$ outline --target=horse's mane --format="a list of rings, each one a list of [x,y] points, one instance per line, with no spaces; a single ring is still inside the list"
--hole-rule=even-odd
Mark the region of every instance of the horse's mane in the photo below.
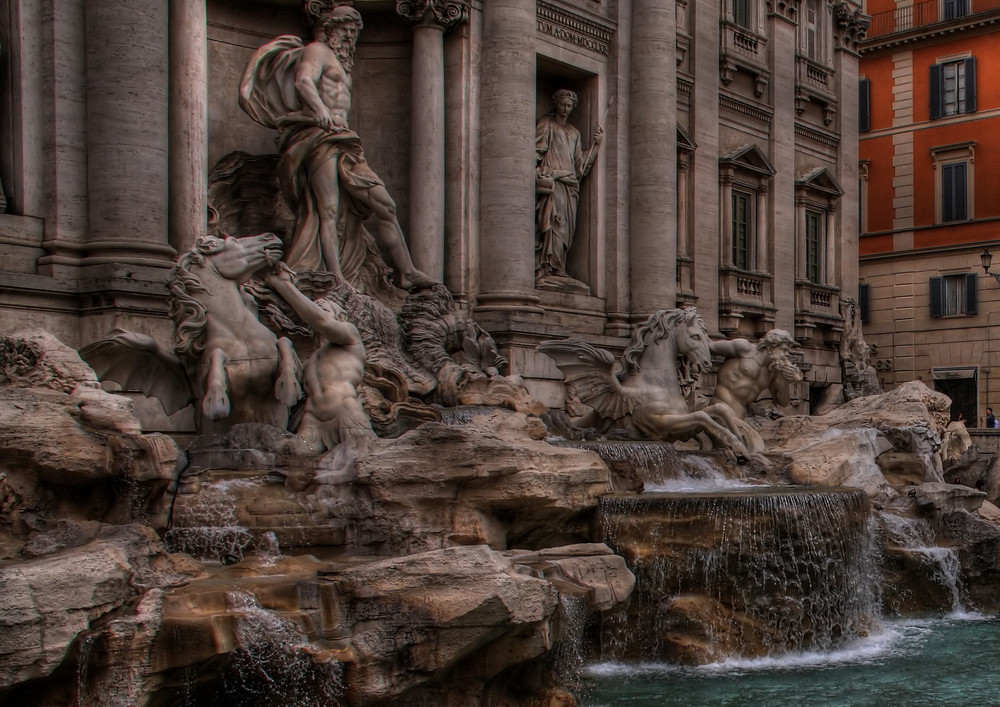
[[[223,250],[225,240],[214,236],[203,236],[197,240],[193,248],[182,255],[168,277],[169,301],[169,315],[175,326],[175,350],[178,355],[196,357],[202,354],[205,348],[204,333],[207,322],[207,308],[191,294],[207,292],[197,275],[191,272],[190,267],[203,265],[207,256]]]
[[[633,333],[631,339],[622,356],[622,369],[618,376],[623,381],[639,370],[639,362],[646,348],[672,336],[675,328],[680,324],[688,324],[701,319],[695,307],[669,310],[660,310],[654,313],[642,324],[637,327]]]

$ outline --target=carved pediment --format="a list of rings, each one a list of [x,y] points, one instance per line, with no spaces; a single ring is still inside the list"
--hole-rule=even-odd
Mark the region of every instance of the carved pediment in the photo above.
[[[812,171],[796,181],[796,187],[802,189],[819,192],[832,198],[838,198],[845,193],[833,175],[827,167],[822,167]]]
[[[720,166],[745,170],[761,175],[772,176],[777,172],[763,151],[755,144],[750,144],[739,147],[735,150],[720,157]]]
[[[677,144],[677,149],[680,150],[689,152],[694,151],[698,146],[688,131],[683,126],[678,123],[676,136]]]

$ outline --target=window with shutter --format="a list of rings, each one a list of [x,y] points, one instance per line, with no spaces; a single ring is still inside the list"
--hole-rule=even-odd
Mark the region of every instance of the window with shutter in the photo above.
[[[870,101],[870,79],[862,78],[859,82],[859,132],[867,132],[871,130]]]

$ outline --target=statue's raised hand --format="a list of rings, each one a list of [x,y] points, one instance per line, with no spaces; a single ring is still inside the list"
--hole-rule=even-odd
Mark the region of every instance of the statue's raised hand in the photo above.
[[[273,268],[265,273],[264,277],[265,283],[274,288],[276,283],[293,283],[295,272],[283,261],[279,261]]]
[[[602,142],[605,134],[604,130],[602,126],[599,126],[592,136],[592,140],[595,146],[599,146]]]

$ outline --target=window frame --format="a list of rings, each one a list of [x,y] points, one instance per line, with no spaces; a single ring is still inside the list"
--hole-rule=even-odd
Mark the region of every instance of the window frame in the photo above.
[[[970,14],[970,5],[969,0],[942,0],[941,15],[942,20],[947,21],[962,18]]]
[[[731,220],[730,227],[732,246],[732,263],[735,268],[748,271],[755,270],[755,248],[756,232],[755,225],[756,221],[755,206],[757,195],[755,190],[741,184],[733,187],[731,197]],[[742,234],[742,242],[738,231],[737,206],[738,201],[745,202],[745,217],[744,230]]]
[[[974,273],[947,273],[937,276],[931,276],[929,283],[929,313],[931,318],[942,318],[966,316],[972,316],[978,314],[978,275]]]
[[[814,284],[824,284],[825,277],[824,268],[825,237],[824,226],[827,216],[826,212],[810,206],[806,206],[805,211],[804,251],[805,263],[805,279]]]
[[[977,84],[976,57],[966,55],[958,57],[951,56],[939,58],[930,68],[929,99],[929,118],[933,120],[977,112]],[[954,102],[946,100],[948,90],[947,83],[952,80],[956,82]],[[946,75],[952,68],[955,72],[953,79]],[[961,76],[961,86],[957,85]]]
[[[975,219],[975,140],[935,147],[931,148],[932,166],[936,173],[935,178],[935,224],[941,224],[966,222]],[[953,169],[959,165],[964,165],[964,202],[959,206],[957,200],[961,196],[955,193],[958,187],[947,175],[957,174]]]

